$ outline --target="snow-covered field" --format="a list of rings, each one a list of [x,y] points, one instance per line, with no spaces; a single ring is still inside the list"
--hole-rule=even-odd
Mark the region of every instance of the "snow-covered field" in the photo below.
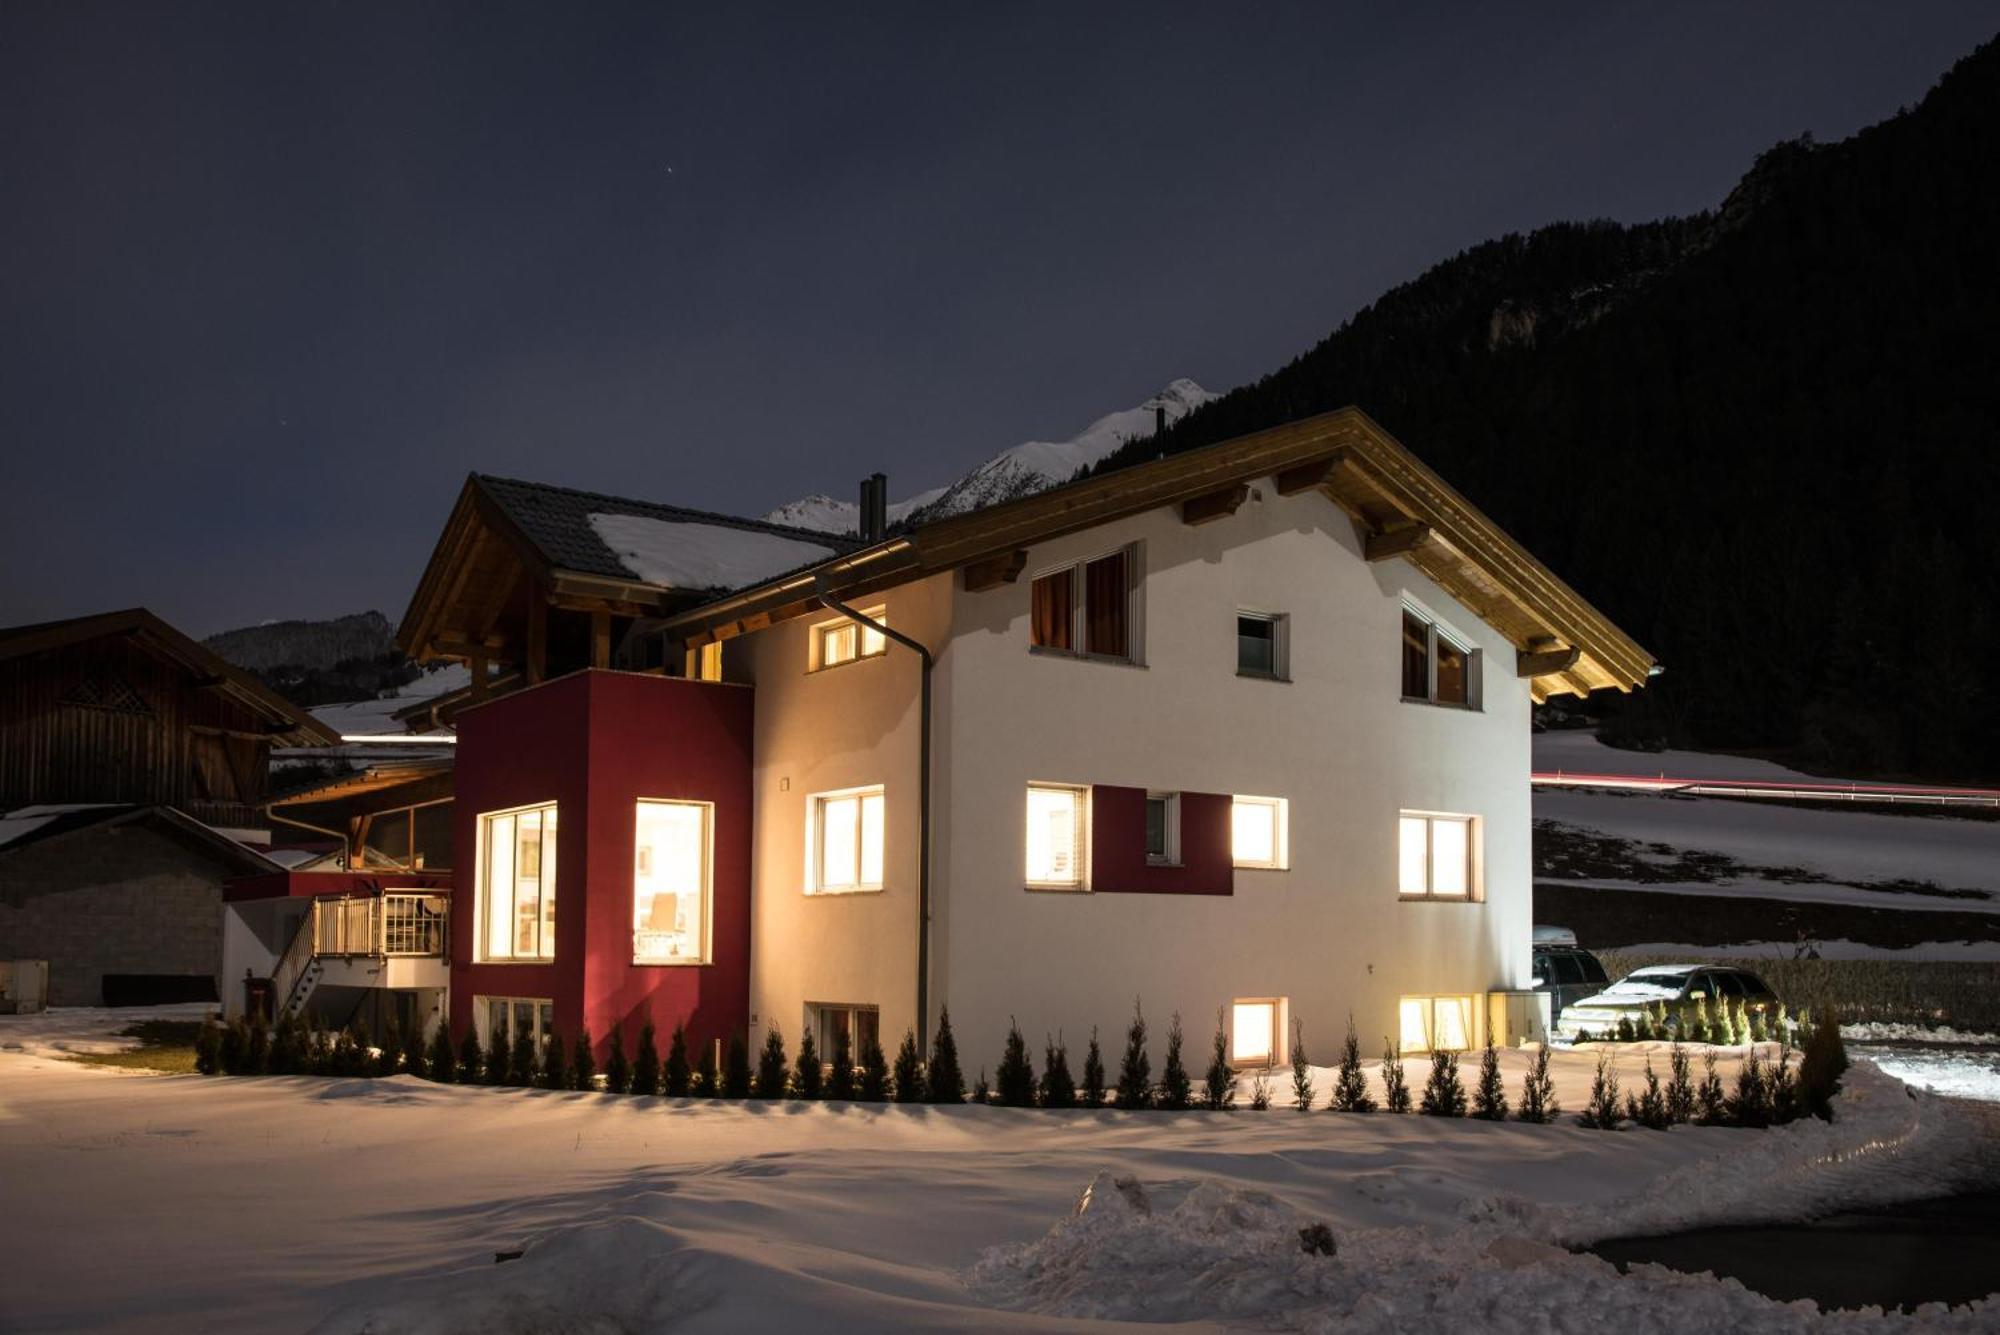
[[[1977,1107],[1906,1091],[1870,1066],[1854,1071],[1837,1120],[1760,1133],[1694,1127],[1659,1133],[1277,1110],[1229,1115],[703,1103],[381,1081],[157,1077],[78,1067],[58,1055],[135,1018],[133,1011],[0,1018],[0,1330],[552,1331],[854,1329],[1069,1330],[1099,1318],[1292,1329],[1804,1330],[1823,1324],[1811,1310],[1771,1302],[1728,1282],[1640,1267],[1631,1275],[1559,1248],[1612,1236],[1720,1222],[1791,1218],[1847,1205],[1927,1197],[2000,1181],[2000,1137]],[[1974,1308],[1840,1324],[1842,1329],[2000,1329],[2000,1299]],[[1557,1053],[1559,1094],[1572,1109],[1581,1102],[1595,1054]],[[1333,1259],[1304,1254],[1296,1229],[1324,1221],[1340,1243]],[[1525,1057],[1506,1053],[1511,1092]]]

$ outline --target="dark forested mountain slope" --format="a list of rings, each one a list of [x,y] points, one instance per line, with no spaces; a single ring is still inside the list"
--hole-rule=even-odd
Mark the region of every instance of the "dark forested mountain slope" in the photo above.
[[[1920,105],[1838,144],[1785,143],[1765,153],[1716,212],[1647,225],[1562,224],[1475,247],[1381,297],[1301,358],[1105,459],[1100,471],[1351,403],[1371,413],[1661,657],[1667,673],[1618,715],[1624,734],[1718,748],[1772,749],[1832,768],[1935,777],[2000,777],[2000,624],[1991,599],[2000,559],[2000,123],[2000,43],[1988,43],[1956,66]]]

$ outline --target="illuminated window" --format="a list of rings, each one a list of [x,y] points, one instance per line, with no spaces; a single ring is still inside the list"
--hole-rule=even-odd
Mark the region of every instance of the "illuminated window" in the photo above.
[[[1278,1060],[1279,1004],[1276,999],[1235,1000],[1232,1007],[1231,1038],[1231,1061],[1237,1065],[1255,1066],[1272,1064]]]
[[[1423,1053],[1435,1050],[1464,1051],[1474,1045],[1474,995],[1444,995],[1440,996],[1406,996],[1399,1000],[1399,1047],[1406,1053]]]
[[[1475,708],[1479,707],[1478,678],[1479,653],[1469,642],[1443,626],[1427,614],[1406,604],[1402,613],[1402,694],[1405,700]]]
[[[1136,632],[1138,549],[1135,545],[1037,576],[1031,583],[1030,637],[1032,646],[1047,651],[1133,662],[1139,661]]]
[[[1235,866],[1247,868],[1282,869],[1288,867],[1288,802],[1279,798],[1237,796],[1232,799],[1232,859]]]
[[[1082,889],[1084,790],[1065,786],[1030,784],[1027,789],[1026,814],[1026,881],[1031,888]]]
[[[636,805],[633,916],[633,962],[644,964],[707,964],[709,941],[708,927],[711,878],[711,805],[699,802],[640,800]]]
[[[478,958],[487,961],[547,960],[555,956],[555,922],[557,809],[555,803],[480,816],[480,859],[478,883]]]
[[[1288,677],[1289,618],[1283,615],[1239,610],[1236,615],[1237,674],[1243,676],[1282,680]]]
[[[1474,822],[1471,817],[1403,812],[1399,820],[1399,890],[1402,897],[1468,900],[1474,897]]]
[[[878,631],[844,617],[837,620],[818,624],[813,627],[812,668],[823,669],[886,653],[886,637]],[[880,624],[886,624],[886,609],[882,607],[861,610],[863,615]]]
[[[528,1032],[534,1047],[539,1051],[554,1033],[552,1000],[546,999],[506,997],[478,995],[474,997],[473,1015],[476,1033],[482,1047],[489,1045],[497,1031],[503,1044],[511,1046],[519,1033]]]
[[[700,646],[695,652],[695,679],[707,682],[720,682],[723,678],[723,647],[721,641],[712,641]]]
[[[885,790],[876,787],[817,795],[810,799],[809,843],[811,864],[810,893],[837,893],[879,890],[883,887]]]
[[[1180,860],[1180,808],[1179,795],[1174,793],[1149,793],[1146,802],[1145,821],[1147,862],[1152,865],[1178,865]]]

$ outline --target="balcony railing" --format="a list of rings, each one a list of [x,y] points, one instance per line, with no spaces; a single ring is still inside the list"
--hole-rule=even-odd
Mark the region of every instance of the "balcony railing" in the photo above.
[[[313,908],[313,954],[336,956],[443,956],[446,942],[447,900],[443,893],[387,893],[377,896],[316,898]]]

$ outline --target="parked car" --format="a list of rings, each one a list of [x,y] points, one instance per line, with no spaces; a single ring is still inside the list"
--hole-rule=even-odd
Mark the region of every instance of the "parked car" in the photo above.
[[[1553,1027],[1557,1038],[1573,1042],[1581,1032],[1596,1036],[1615,1030],[1620,1018],[1638,1021],[1653,1003],[1664,1003],[1670,1024],[1676,1020],[1678,1006],[1705,998],[1712,1009],[1718,1001],[1742,1002],[1747,1012],[1775,1013],[1779,1008],[1778,996],[1756,975],[1742,968],[1693,964],[1652,966],[1639,969],[1588,999],[1567,1008]]]
[[[1532,959],[1534,989],[1550,993],[1551,1024],[1573,1003],[1601,992],[1610,981],[1600,961],[1589,951],[1580,947],[1573,932],[1566,928],[1535,926]]]

